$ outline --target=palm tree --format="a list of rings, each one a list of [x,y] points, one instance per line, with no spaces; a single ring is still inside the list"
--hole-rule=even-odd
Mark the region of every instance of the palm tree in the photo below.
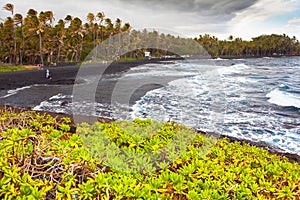
[[[122,26],[120,19],[117,19],[115,24],[108,18],[106,19],[103,12],[99,12],[96,16],[90,12],[87,16],[88,22],[82,27],[82,21],[78,18],[74,18],[69,15],[64,19],[58,21],[58,22],[54,27],[54,15],[52,11],[38,12],[33,9],[29,9],[25,18],[20,14],[16,14],[11,17],[4,20],[0,19],[0,58],[5,62],[11,63],[20,61],[21,64],[28,63],[44,63],[44,58],[47,54],[49,62],[55,59],[59,62],[63,58],[79,61],[84,55],[89,53],[89,50],[96,46],[97,43],[114,34],[129,30],[131,26],[127,23]],[[12,4],[8,4],[3,7],[12,14],[14,14],[14,7]],[[70,28],[64,28],[70,22]],[[55,54],[57,58],[53,58]],[[83,45],[85,47],[83,52]]]
[[[120,33],[121,31],[121,24],[122,22],[118,17],[115,22],[115,27],[116,33]]]
[[[38,23],[36,29],[36,33],[38,34],[39,38],[39,50],[40,54],[41,64],[44,65],[43,54],[43,40],[42,35],[45,30],[45,25],[48,19],[47,18],[46,14],[43,12],[42,11],[39,15],[38,19]]]
[[[94,14],[92,13],[88,13],[87,18],[87,19],[89,23],[88,25],[89,31],[90,32],[92,33],[92,39],[93,47],[92,47],[94,50],[96,46],[96,33],[95,33],[97,26],[95,25],[98,25],[94,23],[96,19]],[[95,51],[94,52],[93,60],[94,58],[95,60],[97,53],[97,47]]]
[[[54,19],[55,21],[54,15],[52,11],[47,11],[43,14],[45,14],[47,21],[49,21],[49,25],[52,26],[53,24]]]
[[[92,34],[93,45],[95,48],[95,27],[94,23],[95,19],[96,19],[94,14],[92,13],[88,13],[87,18],[87,19],[89,23],[89,27]]]
[[[60,59],[61,49],[62,45],[63,47],[65,36],[66,38],[66,33],[65,26],[66,22],[63,20],[59,20],[57,25],[55,26],[56,32],[56,37],[58,49],[57,50],[56,63],[58,64]]]
[[[82,51],[83,45],[84,32],[85,32],[82,27],[82,22],[80,19],[76,17],[71,21],[71,25],[70,25],[69,29],[71,36],[71,40],[73,44],[72,46],[73,52],[73,56],[72,54],[71,60],[74,60],[74,57],[77,63],[80,59]]]
[[[20,14],[15,14],[14,19],[16,25],[19,25],[20,23],[21,29],[21,37],[22,43],[21,41],[20,56],[20,64],[23,65],[23,61],[24,47],[24,36],[23,21],[23,16]]]
[[[54,20],[54,15],[52,11],[45,11],[44,16],[45,14],[46,19],[45,28],[45,30],[49,30],[50,31],[46,31],[46,36],[49,36],[49,33],[53,32],[52,25],[53,27],[53,22],[55,19]],[[48,62],[49,60],[52,65],[53,61],[53,48],[56,41],[52,38],[56,35],[55,34],[54,32],[53,36],[51,36],[45,39],[48,39],[48,42],[50,42],[50,45],[48,45]]]
[[[57,65],[60,61],[61,57],[61,55],[66,58],[64,59],[67,60],[68,53],[64,54],[62,54],[62,51],[69,51],[69,49],[68,49],[71,44],[68,43],[68,36],[70,32],[70,30],[68,30],[64,27],[68,24],[70,24],[70,29],[72,21],[74,16],[68,15],[63,19],[65,20],[59,20],[57,25],[56,26],[57,31],[56,33],[57,35],[58,47],[56,61]]]
[[[14,50],[13,61],[15,65],[16,63],[16,47],[17,49],[16,44],[16,32],[15,25],[13,25],[13,35],[14,39],[13,37],[14,43]],[[3,9],[8,11],[11,12],[12,17],[14,13],[14,5],[10,3],[7,3],[3,8]]]
[[[11,15],[15,14],[14,13],[14,5],[10,3],[7,3],[3,8],[3,9],[8,11],[11,12]]]
[[[71,15],[67,15],[64,20],[66,24],[67,23],[70,23],[72,21],[73,17]]]
[[[9,60],[8,61],[10,64],[13,63],[14,57],[14,51],[12,48],[13,45],[12,42],[14,38],[13,37],[13,33],[14,21],[11,17],[7,17],[5,21],[4,22],[2,30],[3,32],[1,39],[3,42],[3,46],[1,46],[3,49],[4,53],[3,57],[4,56],[5,61]]]
[[[43,56],[43,36],[42,36],[45,29],[46,22],[48,21],[47,17],[44,12],[41,12],[37,17],[37,11],[33,10],[35,9],[31,9],[27,12],[27,16],[25,19],[25,25],[28,29],[28,32],[34,35],[36,34],[38,36],[39,44],[39,52],[40,62],[43,66],[44,63]]]
[[[100,19],[100,24],[99,22],[100,27],[101,41],[102,43],[104,39],[103,36],[103,24],[102,24],[104,20],[105,16],[103,12],[98,12],[100,13],[96,13],[98,14],[96,15],[98,19],[99,21]]]
[[[106,27],[106,31],[107,37],[110,37],[111,34],[113,34],[113,24],[110,18],[106,18],[105,21]]]
[[[119,53],[119,51],[121,47],[120,45],[121,41],[121,35],[119,34],[121,31],[121,25],[122,21],[118,18],[116,20],[114,30],[115,28],[114,32],[117,34],[118,34],[118,44],[119,44],[118,48],[116,52],[117,56]]]
[[[33,9],[29,9],[27,13],[30,17],[37,16],[38,11],[37,13],[37,11]]]
[[[131,29],[131,25],[129,23],[125,23],[122,28],[122,32],[130,31]]]

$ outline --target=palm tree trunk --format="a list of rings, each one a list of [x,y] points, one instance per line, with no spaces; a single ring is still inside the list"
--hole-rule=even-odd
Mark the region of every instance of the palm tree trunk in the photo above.
[[[16,29],[14,26],[13,30],[14,34],[14,52],[13,61],[16,66],[17,63],[17,51],[16,36]]]
[[[98,54],[97,49],[95,51],[96,43],[96,34],[94,29],[93,31],[93,49],[94,55],[93,56],[93,60],[96,60],[97,52]]]
[[[77,62],[80,62],[81,61],[81,57],[83,48],[83,38],[82,36],[80,44],[80,48],[78,52],[80,52],[78,54],[78,58]]]
[[[41,63],[43,67],[44,64],[43,60],[42,47],[42,36],[40,32],[39,34],[39,41],[40,55]]]
[[[21,23],[22,28],[21,26],[22,38],[22,46],[20,52],[20,65],[23,65],[23,61],[24,49],[24,33],[23,26]]]
[[[53,49],[51,47],[50,56],[50,65],[54,64],[53,63]]]
[[[58,66],[59,62],[60,56],[61,47],[59,44],[57,54],[56,63]]]
[[[98,43],[97,45],[98,35],[98,30],[96,30],[95,40],[94,43],[95,53],[95,57],[99,56],[98,55],[98,48],[97,47]]]
[[[102,43],[104,39],[103,30],[103,26],[101,24],[101,41]]]

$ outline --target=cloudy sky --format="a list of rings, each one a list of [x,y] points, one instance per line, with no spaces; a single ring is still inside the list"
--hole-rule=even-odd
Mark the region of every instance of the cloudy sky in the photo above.
[[[159,28],[173,31],[187,37],[195,37],[201,34],[208,33],[216,36],[222,39],[226,39],[230,35],[247,39],[264,34],[276,33],[280,34],[285,33],[291,36],[295,36],[300,40],[300,0],[108,0],[90,0],[86,1],[82,0],[17,0],[3,0],[1,4],[11,3],[15,5],[15,13],[19,13],[26,15],[27,10],[31,8],[41,11],[52,10],[56,19],[64,18],[67,14],[85,19],[88,12],[96,13],[104,12],[106,16],[114,20],[118,17],[124,22],[128,22],[135,28]],[[0,18],[4,19],[5,17],[10,16],[8,12],[1,9],[0,14]]]

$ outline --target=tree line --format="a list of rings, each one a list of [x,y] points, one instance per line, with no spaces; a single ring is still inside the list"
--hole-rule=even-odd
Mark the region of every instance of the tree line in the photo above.
[[[298,39],[294,35],[292,38],[284,34],[280,35],[276,34],[268,35],[260,35],[262,36],[251,38],[253,39],[249,41],[243,40],[240,38],[235,38],[229,35],[228,40],[220,40],[216,37],[207,34],[201,35],[197,38],[195,40],[206,49],[211,56],[216,57],[253,57],[276,56],[281,56],[300,55],[300,44]]]
[[[116,53],[121,49],[117,46],[122,44],[122,49],[129,51],[121,56],[125,58],[139,58],[143,57],[145,51],[150,51],[152,56],[159,57],[170,55],[172,51],[181,55],[193,54],[193,52],[201,52],[195,45],[195,41],[202,46],[208,53],[211,57],[258,57],[267,56],[298,55],[300,51],[300,43],[295,36],[291,38],[285,34],[281,35],[273,34],[256,37],[249,41],[244,40],[231,36],[226,40],[219,40],[217,37],[206,34],[193,39],[176,37],[169,34],[158,33],[157,31],[150,32],[146,30],[140,31],[132,30],[129,23],[122,23],[121,19],[117,18],[114,22],[101,11],[96,14],[88,13],[84,24],[80,18],[68,15],[63,19],[55,19],[53,11],[43,11],[39,12],[33,9],[29,9],[25,17],[18,13],[14,14],[14,5],[8,3],[3,7],[6,11],[10,12],[10,16],[0,22],[0,62],[16,65],[31,64],[48,64],[66,62],[82,62],[96,46],[101,43],[108,40],[107,48],[111,48],[111,44],[116,44],[116,49],[112,50]],[[150,44],[158,48],[146,49],[134,49],[142,44]],[[122,35],[117,38],[112,37],[117,34]],[[127,33],[123,35],[119,33]]]
[[[122,23],[122,20],[118,18],[114,22],[102,12],[96,14],[88,13],[86,19],[86,24],[80,18],[68,15],[63,19],[54,20],[54,13],[51,11],[42,11],[39,13],[34,9],[29,9],[26,16],[22,16],[22,14],[14,13],[14,5],[9,3],[2,8],[10,12],[10,15],[0,23],[0,58],[3,63],[16,64],[36,64],[68,62],[78,62],[83,60],[96,45],[110,37],[112,35],[130,30],[131,27],[129,23]],[[56,25],[53,21],[57,21]]]

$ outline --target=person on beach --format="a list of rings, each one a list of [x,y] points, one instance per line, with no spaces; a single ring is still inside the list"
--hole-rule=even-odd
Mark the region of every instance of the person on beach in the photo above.
[[[47,69],[46,72],[46,77],[47,79],[51,79],[51,75],[49,69]]]
[[[41,70],[42,68],[42,64],[38,64],[37,66],[38,70]]]

